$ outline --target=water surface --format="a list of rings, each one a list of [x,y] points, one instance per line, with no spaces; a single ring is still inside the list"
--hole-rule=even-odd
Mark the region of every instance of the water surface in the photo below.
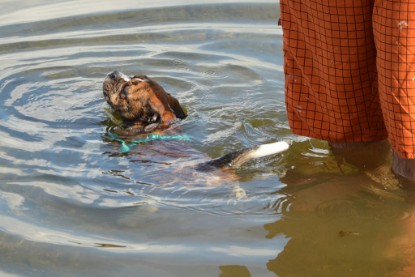
[[[0,9],[0,162],[0,274],[6,276],[378,276],[391,274],[400,269],[403,259],[394,249],[393,238],[400,238],[412,209],[403,190],[386,188],[349,164],[340,165],[324,142],[295,137],[289,133],[284,107],[282,33],[278,25],[278,4],[273,1],[64,1],[1,1]],[[181,101],[190,116],[173,127],[190,137],[191,141],[164,141],[137,145],[129,154],[121,154],[118,143],[106,139],[107,128],[117,123],[110,119],[102,95],[102,82],[106,74],[115,68],[129,75],[146,74],[156,80]],[[284,154],[251,163],[238,170],[236,180],[216,179],[214,173],[202,173],[182,168],[197,161],[218,157],[233,150],[282,139],[292,142],[292,148]]]

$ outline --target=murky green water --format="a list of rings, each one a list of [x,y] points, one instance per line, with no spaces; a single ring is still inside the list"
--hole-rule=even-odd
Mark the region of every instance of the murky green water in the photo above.
[[[405,262],[400,240],[410,228],[413,213],[407,192],[378,183],[349,164],[339,165],[325,143],[292,136],[287,125],[284,107],[281,29],[277,25],[279,4],[272,1],[87,1],[40,1],[0,1],[0,264],[0,276],[11,276],[382,276],[396,274]],[[181,101],[190,116],[175,127],[191,137],[191,142],[167,141],[137,145],[130,154],[121,154],[116,143],[103,139],[109,123],[102,94],[102,82],[106,74],[116,68],[128,74],[145,74],[155,79]],[[251,163],[238,171],[239,180],[216,180],[212,174],[198,173],[182,167],[208,157],[217,157],[233,150],[282,139],[292,141],[292,147],[286,154]]]

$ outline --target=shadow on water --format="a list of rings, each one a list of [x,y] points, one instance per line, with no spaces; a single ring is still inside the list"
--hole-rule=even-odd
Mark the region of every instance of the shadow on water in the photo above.
[[[249,276],[351,276],[391,275],[398,272],[411,254],[411,240],[413,213],[407,191],[387,184],[393,177],[383,172],[368,173],[346,162],[340,163],[323,142],[292,137],[285,116],[281,29],[277,26],[278,4],[270,1],[158,1],[44,1],[8,1],[0,3],[0,56],[2,65],[0,76],[0,276]],[[128,74],[148,74],[180,100],[190,116],[174,126],[192,140],[153,142],[137,145],[127,154],[120,153],[119,143],[103,138],[107,128],[118,121],[109,120],[102,94],[102,82],[106,74],[116,68]],[[285,154],[253,162],[237,171],[238,178],[224,181],[213,174],[196,172],[189,165],[233,151],[280,139],[292,141],[292,148]]]

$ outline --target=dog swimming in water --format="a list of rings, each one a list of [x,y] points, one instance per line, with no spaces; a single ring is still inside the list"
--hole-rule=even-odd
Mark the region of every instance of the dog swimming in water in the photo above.
[[[183,119],[187,117],[178,100],[170,94],[165,91],[156,81],[144,75],[135,75],[130,77],[118,71],[115,71],[107,75],[103,83],[103,90],[104,98],[111,108],[113,112],[118,114],[121,118],[123,122],[124,128],[116,130],[117,135],[124,137],[131,137],[155,133],[160,133],[167,129],[177,120]],[[288,149],[289,143],[282,141],[264,144],[249,149],[245,149],[231,153],[219,158],[203,162],[195,166],[196,169],[201,171],[219,169],[236,169],[245,163],[252,160],[280,153]]]

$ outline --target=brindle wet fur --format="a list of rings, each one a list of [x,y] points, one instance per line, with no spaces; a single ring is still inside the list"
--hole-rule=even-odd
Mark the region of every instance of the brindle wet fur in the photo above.
[[[142,133],[148,133],[160,129],[165,129],[177,118],[184,119],[186,116],[177,99],[168,93],[155,81],[144,75],[129,77],[117,71],[115,71],[107,75],[103,85],[103,92],[105,99],[112,109],[121,116],[127,126],[123,133],[125,135],[134,135]]]

